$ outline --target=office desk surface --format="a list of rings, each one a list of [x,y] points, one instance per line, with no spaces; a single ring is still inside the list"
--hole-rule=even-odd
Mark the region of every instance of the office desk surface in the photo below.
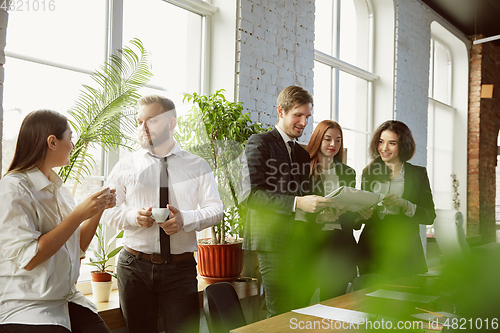
[[[99,314],[110,330],[126,326],[125,325],[119,305],[119,295],[117,290],[112,290],[109,302],[105,302],[95,303],[97,307]],[[240,299],[248,298],[258,296],[258,284],[256,279],[248,278],[242,278],[239,280],[231,282],[235,289]],[[198,289],[201,308],[203,305],[203,290],[209,283],[198,277]],[[86,297],[94,302],[92,294],[86,295]]]
[[[385,317],[376,317],[376,321],[380,318],[395,317],[402,321],[413,321],[417,322],[418,318],[410,317],[409,314],[416,314],[420,312],[414,308],[418,306],[436,311],[431,304],[421,304],[417,303],[385,299],[374,297],[366,296],[366,294],[377,290],[382,289],[411,293],[426,294],[429,290],[428,286],[434,279],[430,277],[417,277],[417,284],[402,280],[398,280],[394,281],[389,284],[380,285],[360,290],[321,302],[319,304],[340,308],[359,311],[367,313],[380,315]],[[232,333],[257,333],[261,332],[270,333],[280,333],[297,331],[301,331],[299,324],[308,332],[363,332],[367,330],[365,326],[361,325],[357,327],[345,325],[344,327],[336,326],[330,320],[322,321],[322,318],[292,312],[288,312],[283,314],[270,318],[242,327],[231,330]],[[419,329],[411,332],[435,332],[435,330],[425,329],[426,330]],[[318,325],[313,327],[315,321]],[[380,329],[377,331],[384,331],[384,329]],[[396,317],[393,313],[397,313]]]

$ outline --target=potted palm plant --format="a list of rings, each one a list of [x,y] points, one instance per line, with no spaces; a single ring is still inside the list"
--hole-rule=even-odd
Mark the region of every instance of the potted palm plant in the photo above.
[[[135,141],[130,135],[136,126],[135,116],[137,102],[140,97],[138,92],[152,77],[149,60],[149,53],[145,50],[141,41],[136,38],[129,42],[134,48],[128,47],[118,50],[116,55],[111,55],[101,68],[90,75],[96,87],[84,85],[73,107],[68,112],[70,116],[69,123],[75,131],[78,138],[75,144],[75,149],[71,152],[69,165],[60,168],[59,175],[65,183],[68,179],[74,179],[73,196],[81,179],[91,174],[92,169],[95,162],[87,150],[93,146],[100,145],[106,152],[121,147],[131,150]]]
[[[244,146],[251,135],[264,131],[262,124],[252,122],[248,114],[243,112],[243,103],[229,101],[224,97],[223,90],[219,90],[209,96],[195,93],[185,95],[184,101],[192,102],[193,106],[187,114],[178,118],[179,130],[175,135],[178,142],[187,150],[204,158],[210,165],[217,182],[219,192],[225,208],[222,222],[212,228],[212,237],[208,239],[201,239],[198,243],[198,267],[199,275],[209,280],[227,280],[236,279],[241,273],[243,265],[243,253],[241,240],[246,214],[246,206],[240,202],[240,193],[244,192],[243,184]]]
[[[84,84],[74,107],[69,110],[69,122],[78,137],[75,145],[75,149],[71,152],[69,165],[59,169],[59,175],[65,183],[69,178],[75,180],[72,193],[74,197],[78,185],[84,177],[90,175],[95,162],[92,156],[88,151],[90,147],[100,145],[105,152],[123,147],[133,149],[132,131],[136,126],[135,115],[137,102],[140,97],[138,92],[149,80],[152,76],[150,69],[149,54],[144,48],[142,42],[136,38],[130,41],[131,47],[125,47],[117,51],[116,55],[111,55],[100,70],[95,71],[91,76],[94,83],[92,87]],[[96,266],[100,272],[104,272],[109,265],[108,261],[118,253],[121,248],[111,248],[111,243],[104,244],[103,231],[100,225],[96,233],[99,247],[94,251],[96,258],[91,260],[90,265]],[[111,280],[111,275],[106,273],[106,279]],[[112,240],[121,237],[119,232]]]

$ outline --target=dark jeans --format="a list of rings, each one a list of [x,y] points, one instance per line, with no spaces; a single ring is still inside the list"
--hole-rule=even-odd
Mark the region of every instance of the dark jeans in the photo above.
[[[160,311],[166,333],[179,332],[199,332],[199,311],[200,311],[198,294],[196,264],[194,257],[169,264],[154,264],[130,253],[123,249],[118,257],[117,271],[120,305],[129,333],[142,333],[157,332],[158,311]]]
[[[102,320],[100,316],[92,311],[82,306],[70,302],[68,304],[72,333],[110,333],[110,331]],[[12,324],[4,324],[0,326],[0,333],[67,333],[71,332],[62,326],[54,325],[34,325]]]

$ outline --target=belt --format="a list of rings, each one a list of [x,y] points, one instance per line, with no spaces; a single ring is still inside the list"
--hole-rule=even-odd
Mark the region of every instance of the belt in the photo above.
[[[193,252],[187,252],[180,254],[170,254],[170,260],[166,261],[162,258],[160,254],[156,254],[154,253],[150,254],[144,253],[131,249],[124,245],[124,249],[128,252],[135,256],[139,256],[140,259],[156,264],[167,264],[187,259],[192,258],[193,258]]]

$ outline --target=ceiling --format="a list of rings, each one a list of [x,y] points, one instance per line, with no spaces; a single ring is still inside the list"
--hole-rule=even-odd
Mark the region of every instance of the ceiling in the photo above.
[[[425,3],[466,35],[482,34],[485,38],[500,34],[500,0],[421,0]],[[500,45],[500,40],[497,40],[493,43]]]

